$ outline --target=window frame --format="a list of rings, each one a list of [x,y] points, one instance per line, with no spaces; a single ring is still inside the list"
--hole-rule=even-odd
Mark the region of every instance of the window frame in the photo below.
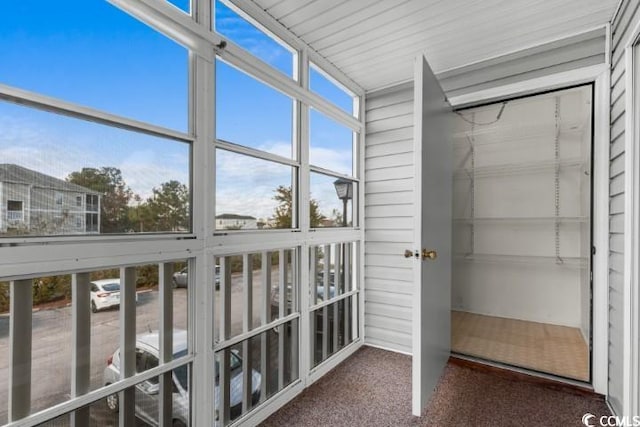
[[[193,153],[195,138],[192,131],[188,134],[119,116],[50,97],[7,86],[0,84],[0,101],[22,106],[35,110],[109,127],[117,128],[139,134],[147,135],[189,145],[189,152]],[[123,232],[105,235],[83,235],[71,234],[50,236],[42,235],[38,236],[6,237],[0,238],[0,243],[18,244],[31,243],[78,243],[87,241],[104,240],[119,240],[125,242],[146,239],[157,239],[157,235],[165,235],[171,238],[171,234],[176,235],[176,233],[166,232],[148,233],[133,235]],[[53,205],[58,210],[64,209],[65,191],[55,191]],[[190,196],[193,200],[193,161],[190,161],[190,175],[189,180]],[[192,231],[188,233],[179,233],[180,237],[195,237],[193,230],[193,211],[191,202],[191,215]],[[98,214],[100,209],[100,197],[95,194],[87,194],[86,197],[97,197],[98,203]]]

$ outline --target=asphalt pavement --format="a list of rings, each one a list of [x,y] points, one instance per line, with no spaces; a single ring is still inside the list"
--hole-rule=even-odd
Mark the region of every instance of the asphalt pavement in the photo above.
[[[33,310],[32,341],[32,386],[31,413],[36,412],[69,400],[71,388],[72,315],[70,306]],[[119,308],[114,308],[91,314],[91,362],[90,377],[91,391],[103,386],[103,374],[107,359],[118,347],[120,334],[119,321]],[[1,315],[0,320],[0,386],[0,408],[0,425],[8,422],[8,368],[9,346],[9,315]],[[160,314],[157,290],[139,292],[136,308],[136,330],[138,334],[158,329]],[[242,332],[242,316],[244,304],[241,275],[235,273],[232,277],[231,316],[231,330],[234,335]],[[179,288],[174,290],[174,328],[187,329],[188,310],[187,289]],[[90,408],[91,426],[117,426],[117,414],[112,414],[107,410],[104,400],[93,403]],[[254,327],[261,323],[260,314],[263,302],[260,271],[254,271],[253,306]],[[259,367],[259,340],[253,339],[252,343],[254,366]],[[47,424],[51,426],[64,426],[69,425],[68,417],[63,417]],[[269,347],[274,347],[277,352],[277,335],[271,330],[269,334]],[[277,286],[278,271],[274,268],[272,279],[273,286]],[[270,375],[269,396],[275,392],[272,375]]]

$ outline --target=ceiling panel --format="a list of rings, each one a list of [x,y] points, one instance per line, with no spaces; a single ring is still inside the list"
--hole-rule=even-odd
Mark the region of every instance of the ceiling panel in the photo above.
[[[368,91],[409,80],[413,72],[413,61],[416,55],[423,53],[436,73],[579,33],[607,23],[611,18],[619,0],[373,0],[251,0]]]

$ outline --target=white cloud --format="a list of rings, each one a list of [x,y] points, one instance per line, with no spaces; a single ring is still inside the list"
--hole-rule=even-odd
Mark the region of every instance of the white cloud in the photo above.
[[[172,180],[176,180],[187,185],[189,184],[188,166],[189,162],[185,152],[184,157],[174,153],[167,158],[162,158],[161,153],[150,149],[145,150],[138,150],[131,153],[116,166],[120,169],[125,180],[134,193],[138,194],[143,200],[151,196],[153,188],[157,188],[163,183]]]
[[[322,147],[311,147],[310,150],[309,156],[311,164],[336,172],[347,175],[352,175],[352,154],[351,150],[341,150]]]
[[[217,213],[230,213],[250,215],[259,218],[268,218],[272,216],[277,203],[273,198],[275,189],[280,185],[287,187],[291,185],[290,167],[242,155],[219,151],[217,161]],[[337,197],[333,183],[335,177],[313,174],[311,184],[311,196],[318,201],[322,213],[329,216],[334,208],[342,211],[342,204]],[[351,152],[333,150],[326,148],[311,148],[311,155],[317,165],[341,173],[350,174],[351,168]],[[291,147],[289,143],[277,142],[270,142],[262,145],[259,149],[286,157],[290,157]]]
[[[175,142],[161,141],[151,137],[56,116],[43,116],[47,113],[31,111],[24,113],[19,110],[20,116],[4,113],[0,115],[0,162],[16,164],[63,180],[73,172],[88,167],[116,167],[120,169],[127,185],[143,198],[150,196],[154,187],[173,179],[185,183],[189,183],[188,168],[189,162],[187,146]]]
[[[62,179],[84,167],[116,167],[120,169],[126,182],[134,192],[144,199],[150,196],[154,187],[173,179],[185,183],[189,182],[188,169],[189,159],[187,146],[172,142],[162,142],[143,135],[139,135],[80,122],[76,124],[69,119],[63,118],[41,122],[24,114],[18,117],[2,114],[0,118],[0,158],[2,163],[14,163]],[[265,219],[271,217],[277,204],[273,197],[278,186],[291,186],[292,167],[218,150],[217,168],[217,213],[234,213],[250,215]],[[346,150],[335,150],[324,147],[312,147],[310,151],[312,162],[318,166],[341,173],[350,174],[352,153]],[[312,180],[311,196],[318,201],[323,213],[329,214],[333,208],[342,208],[333,188],[334,178],[315,175]],[[266,141],[259,149],[287,158],[291,158],[291,143],[279,141]]]

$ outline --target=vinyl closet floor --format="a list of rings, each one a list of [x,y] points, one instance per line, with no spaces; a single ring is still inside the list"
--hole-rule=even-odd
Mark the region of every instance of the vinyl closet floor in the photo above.
[[[587,344],[578,328],[482,315],[452,310],[452,350],[458,353],[552,374],[582,381],[589,381],[589,353]]]

